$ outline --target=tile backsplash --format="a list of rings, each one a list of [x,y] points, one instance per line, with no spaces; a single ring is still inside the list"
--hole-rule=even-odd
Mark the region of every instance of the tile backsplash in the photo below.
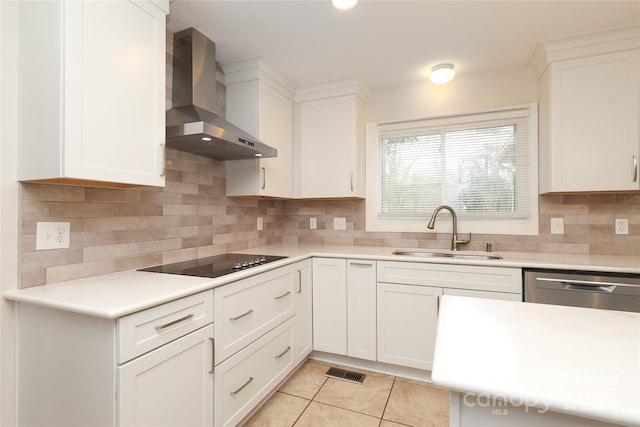
[[[65,280],[214,255],[230,251],[282,242],[283,201],[225,198],[225,170],[223,162],[168,149],[166,188],[113,189],[27,183],[21,184],[20,253],[20,288]],[[70,248],[36,251],[36,225],[38,221],[71,222]],[[257,231],[257,217],[263,217],[263,231]]]
[[[538,236],[490,235],[474,234],[471,243],[464,246],[464,250],[485,250],[486,243],[490,242],[494,251],[529,252],[549,252],[561,254],[599,254],[640,255],[640,194],[634,193],[609,194],[559,195],[539,196],[539,232]],[[370,245],[411,248],[449,248],[451,233],[385,233],[365,231],[365,200],[333,201],[300,201],[286,201],[284,208],[284,221],[283,242],[300,243],[359,245]],[[614,231],[614,221],[617,217],[629,219],[629,235],[616,235]],[[550,218],[564,218],[564,234],[550,234]],[[337,216],[347,217],[347,231],[333,231],[333,218]],[[309,219],[313,217],[317,218],[317,230],[309,229]],[[459,229],[464,234],[464,225]]]
[[[281,242],[341,245],[374,245],[378,246],[448,248],[450,235],[446,233],[385,233],[365,231],[365,200],[286,200],[230,198],[225,196],[225,168],[222,162],[168,149],[167,158],[167,183],[165,188],[111,189],[28,183],[21,184],[20,261],[20,288],[206,256]],[[539,196],[540,230],[538,236],[488,235],[474,235],[472,241],[465,249],[484,250],[487,242],[491,242],[495,251],[548,252],[563,254],[605,254],[640,255],[640,194],[624,193],[618,194]],[[68,221],[71,225],[70,249],[35,251],[36,223],[40,221]],[[630,235],[615,235],[614,218],[628,218]],[[565,234],[550,234],[551,217],[563,217]],[[333,231],[333,217],[346,217],[347,231]],[[311,217],[317,218],[317,230],[311,230],[308,223]],[[264,229],[257,232],[257,217],[263,217]]]

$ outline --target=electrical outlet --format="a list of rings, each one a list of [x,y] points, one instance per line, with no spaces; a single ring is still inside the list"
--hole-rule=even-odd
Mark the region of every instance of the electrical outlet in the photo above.
[[[38,222],[36,232],[36,250],[41,250],[65,248],[69,248],[70,234],[70,222]]]
[[[309,225],[310,229],[315,230],[313,229],[317,229],[317,218],[310,218]]]
[[[257,217],[257,230],[259,231],[263,230],[263,218],[261,217]]]
[[[346,218],[344,217],[338,217],[334,218],[334,230],[346,230]]]
[[[629,235],[628,224],[628,219],[615,219],[615,234]]]
[[[564,219],[562,218],[551,218],[550,221],[551,226],[550,228],[551,234],[564,234]]]

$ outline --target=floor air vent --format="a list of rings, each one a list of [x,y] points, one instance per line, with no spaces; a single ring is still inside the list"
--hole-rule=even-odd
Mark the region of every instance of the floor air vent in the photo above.
[[[347,381],[359,384],[362,384],[366,376],[366,374],[359,373],[338,368],[332,367],[324,374],[329,377]]]

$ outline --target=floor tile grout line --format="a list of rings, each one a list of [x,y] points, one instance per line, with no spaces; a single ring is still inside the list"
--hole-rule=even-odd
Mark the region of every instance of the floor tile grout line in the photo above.
[[[293,423],[291,427],[295,426],[295,425],[300,419],[308,409],[312,402],[314,402],[316,397],[320,391],[324,386],[329,378],[325,376],[325,377],[322,383],[318,388],[307,404],[303,410]],[[295,397],[299,397],[301,396],[297,396]]]
[[[382,411],[382,414],[380,418],[380,422],[379,426],[381,425],[383,420],[384,420],[384,415],[386,411],[388,405],[394,388],[397,380],[397,376],[394,376],[393,382],[388,394],[384,407]]]
[[[291,426],[291,427],[295,426],[295,425],[300,419],[309,407],[313,401],[314,400],[308,400],[308,402],[304,409],[302,410]]]

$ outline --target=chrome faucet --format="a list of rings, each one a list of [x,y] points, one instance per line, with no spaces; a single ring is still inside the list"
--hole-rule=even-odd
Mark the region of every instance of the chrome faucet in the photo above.
[[[457,244],[468,244],[471,240],[471,233],[469,233],[469,239],[465,240],[458,239],[457,230],[457,216],[453,208],[449,206],[445,205],[441,205],[435,209],[429,222],[426,228],[434,229],[435,225],[435,221],[438,214],[441,210],[448,210],[451,214],[453,222],[453,226],[451,242],[451,251],[457,251]]]

